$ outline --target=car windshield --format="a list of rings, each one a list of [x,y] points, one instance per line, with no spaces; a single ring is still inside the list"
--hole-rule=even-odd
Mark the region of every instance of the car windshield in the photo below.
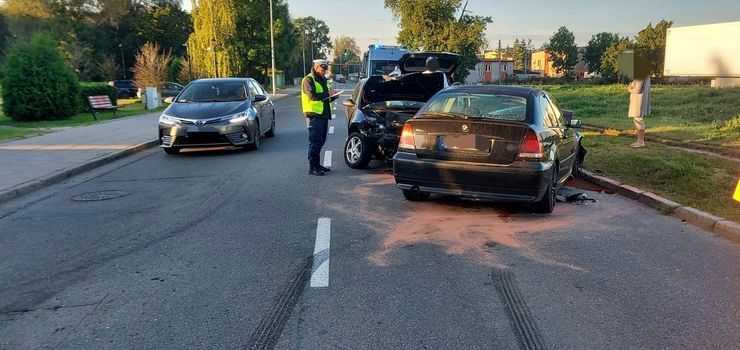
[[[194,83],[188,86],[180,95],[176,102],[222,102],[241,101],[246,100],[247,96],[246,90],[244,84],[239,82],[204,82],[200,83]]]
[[[493,119],[515,121],[524,121],[526,118],[526,110],[527,100],[523,97],[504,94],[452,92],[441,94],[432,99],[421,112],[430,114],[447,113],[462,116],[469,118],[476,118]]]
[[[370,63],[371,71],[371,75],[387,75],[394,71],[394,70],[398,64],[398,61],[382,60],[372,60]]]

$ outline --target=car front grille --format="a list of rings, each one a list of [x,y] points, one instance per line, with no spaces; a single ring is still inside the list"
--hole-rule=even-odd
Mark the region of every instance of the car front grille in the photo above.
[[[244,137],[245,133],[241,132],[237,133],[232,133],[225,135],[232,144],[239,144],[244,143],[249,141],[249,137]]]
[[[163,146],[171,146],[173,142],[173,140],[172,136],[166,135],[164,136],[162,136],[161,141]]]

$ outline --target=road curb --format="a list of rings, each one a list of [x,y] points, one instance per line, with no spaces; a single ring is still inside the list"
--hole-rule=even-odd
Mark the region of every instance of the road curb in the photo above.
[[[602,187],[612,190],[625,197],[635,200],[661,212],[665,214],[670,214],[690,224],[735,242],[740,243],[740,224],[730,220],[707,213],[692,207],[684,206],[678,203],[654,194],[629,185],[625,185],[602,176],[596,175],[588,171],[583,171],[582,176],[586,180]]]
[[[135,154],[156,146],[160,143],[155,139],[128,148],[92,160],[83,164],[62,170],[43,177],[31,180],[25,183],[0,192],[0,204],[5,203],[17,198],[31,193],[41,189],[63,181],[72,177],[128,156]]]

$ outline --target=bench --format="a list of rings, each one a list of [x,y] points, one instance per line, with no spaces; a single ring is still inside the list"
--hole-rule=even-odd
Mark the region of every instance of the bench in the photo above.
[[[116,110],[121,107],[113,105],[108,95],[98,95],[96,96],[87,96],[87,99],[94,118],[96,121],[97,119],[96,114],[96,110],[112,110],[115,116],[117,116]]]

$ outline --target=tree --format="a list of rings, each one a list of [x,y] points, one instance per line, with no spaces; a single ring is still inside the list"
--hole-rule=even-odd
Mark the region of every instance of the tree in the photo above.
[[[437,51],[447,51],[457,53],[461,55],[460,63],[455,74],[455,79],[462,82],[479,61],[477,55],[487,44],[484,33],[488,24],[493,20],[489,17],[469,15],[463,8],[461,16],[455,18],[462,4],[462,0],[385,0],[385,7],[391,10],[394,16],[398,20],[400,29],[397,40],[400,44],[408,46],[412,50]]]
[[[119,75],[120,67],[115,57],[108,55],[104,55],[98,64],[99,71],[100,71],[104,79],[109,80],[113,80],[117,79],[118,75]]]
[[[184,54],[185,49],[183,45],[187,40],[190,34],[193,30],[189,14],[182,9],[179,2],[165,2],[146,7],[144,13],[136,18],[135,27],[136,34],[139,38],[148,42],[156,42],[163,50],[171,50],[174,55],[180,55]]]
[[[548,50],[550,53],[553,67],[559,72],[567,74],[578,61],[578,54],[573,33],[563,26],[558,29],[549,40],[548,46]]]
[[[636,51],[651,63],[651,73],[659,79],[663,76],[664,59],[666,42],[666,35],[667,29],[671,27],[673,23],[672,21],[661,20],[654,28],[651,23],[644,29],[639,32],[635,39],[635,47]]]
[[[332,43],[329,37],[329,28],[326,23],[311,16],[294,19],[293,23],[298,40],[302,45],[302,51],[305,50],[306,54],[307,65],[309,65],[308,61],[312,59],[324,58],[328,57],[330,51],[333,47]]]
[[[605,51],[601,58],[599,70],[603,81],[606,83],[625,82],[626,78],[619,71],[617,62],[619,54],[626,50],[632,49],[633,44],[628,38],[624,38],[608,47]]]
[[[616,33],[601,32],[592,36],[585,50],[584,59],[587,65],[589,72],[593,73],[600,70],[602,57],[607,48],[619,42],[621,37]]]
[[[150,87],[161,87],[166,80],[169,72],[168,70],[172,57],[171,52],[161,52],[161,48],[158,44],[149,42],[142,46],[139,53],[135,57],[135,61],[133,69],[134,76],[134,80],[137,86],[141,88]]]
[[[334,72],[338,73],[347,72],[350,70],[345,67],[341,65],[352,64],[357,64],[361,62],[360,55],[361,54],[360,49],[356,43],[355,39],[347,36],[341,36],[334,40],[333,47],[334,45],[334,58],[333,63],[334,67],[340,68]]]
[[[238,76],[240,68],[240,50],[236,34],[237,30],[237,13],[233,0],[193,0],[192,8],[193,33],[189,36],[188,45],[194,72],[204,72],[211,76],[215,75],[221,77]]]
[[[517,70],[524,70],[528,69],[527,65],[529,61],[529,56],[533,50],[532,39],[520,39],[516,38],[511,51],[511,57],[514,61],[516,71]]]
[[[80,95],[80,84],[65,58],[59,51],[54,40],[47,33],[38,33],[29,42],[23,43],[11,50],[7,57],[2,82],[3,109],[6,115],[15,120],[36,120],[65,119],[74,115],[78,111]]]

